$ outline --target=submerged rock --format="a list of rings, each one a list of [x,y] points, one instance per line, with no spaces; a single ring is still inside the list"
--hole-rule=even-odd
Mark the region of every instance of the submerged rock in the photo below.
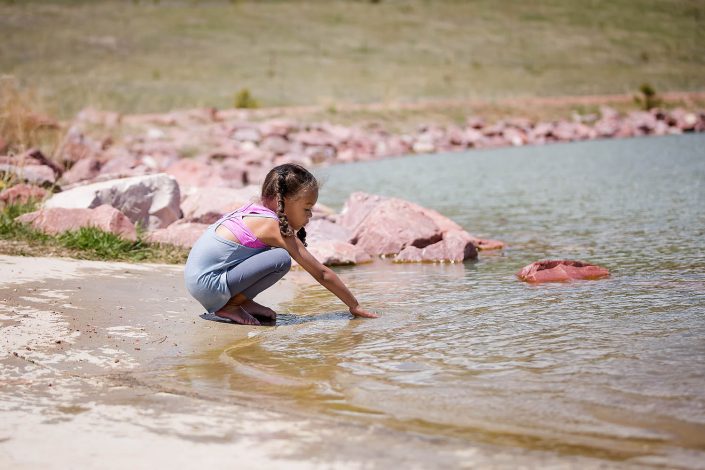
[[[516,274],[520,279],[526,282],[536,283],[545,282],[560,282],[572,280],[586,279],[598,279],[610,276],[609,271],[605,268],[580,261],[570,260],[546,260],[544,261],[538,261],[524,267]]]
[[[84,227],[95,227],[107,232],[113,233],[127,240],[135,241],[137,237],[134,224],[122,213],[109,205],[102,205],[93,209],[89,208],[44,208],[37,211],[22,215],[17,218],[19,222],[32,225],[32,227],[45,233],[56,235],[68,231],[74,231]]]

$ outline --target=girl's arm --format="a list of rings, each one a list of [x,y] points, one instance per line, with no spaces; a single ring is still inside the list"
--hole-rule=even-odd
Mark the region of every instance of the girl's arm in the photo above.
[[[262,232],[257,234],[258,238],[263,242],[269,245],[286,249],[292,258],[311,275],[318,282],[339,298],[342,302],[346,304],[353,315],[368,318],[379,318],[376,314],[362,309],[354,296],[337,275],[329,268],[325,266],[313,257],[300,240],[296,237],[285,237],[281,234],[277,221],[270,219],[272,223],[266,223]]]

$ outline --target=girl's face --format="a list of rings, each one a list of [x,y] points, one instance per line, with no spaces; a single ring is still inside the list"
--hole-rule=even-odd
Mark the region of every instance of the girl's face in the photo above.
[[[284,198],[284,211],[293,230],[297,231],[308,223],[312,215],[312,209],[318,198],[318,188],[311,188],[300,192],[297,196]]]

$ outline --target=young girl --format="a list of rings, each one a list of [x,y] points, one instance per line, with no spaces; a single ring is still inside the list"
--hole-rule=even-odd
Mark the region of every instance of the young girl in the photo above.
[[[186,286],[191,295],[203,305],[207,311],[240,324],[259,325],[258,317],[271,321],[276,320],[276,312],[252,300],[261,292],[275,284],[290,269],[292,258],[321,284],[347,305],[354,316],[376,318],[376,314],[363,310],[353,295],[334,272],[316,260],[307,250],[305,226],[312,216],[312,208],[318,199],[318,184],[314,176],[300,165],[286,164],[273,168],[264,179],[261,195],[261,204],[248,204],[226,215],[210,226],[194,245],[189,254],[185,270]]]

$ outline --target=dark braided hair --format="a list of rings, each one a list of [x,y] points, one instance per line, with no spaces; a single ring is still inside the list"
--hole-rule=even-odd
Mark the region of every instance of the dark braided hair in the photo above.
[[[269,200],[276,201],[277,207],[276,212],[279,219],[280,231],[283,236],[287,237],[296,235],[306,247],[306,232],[303,227],[295,233],[291,227],[284,211],[284,201],[285,197],[294,197],[302,191],[310,189],[318,189],[319,184],[314,176],[302,166],[295,164],[283,164],[272,169],[266,176],[262,187],[262,191],[261,195],[262,201]]]

